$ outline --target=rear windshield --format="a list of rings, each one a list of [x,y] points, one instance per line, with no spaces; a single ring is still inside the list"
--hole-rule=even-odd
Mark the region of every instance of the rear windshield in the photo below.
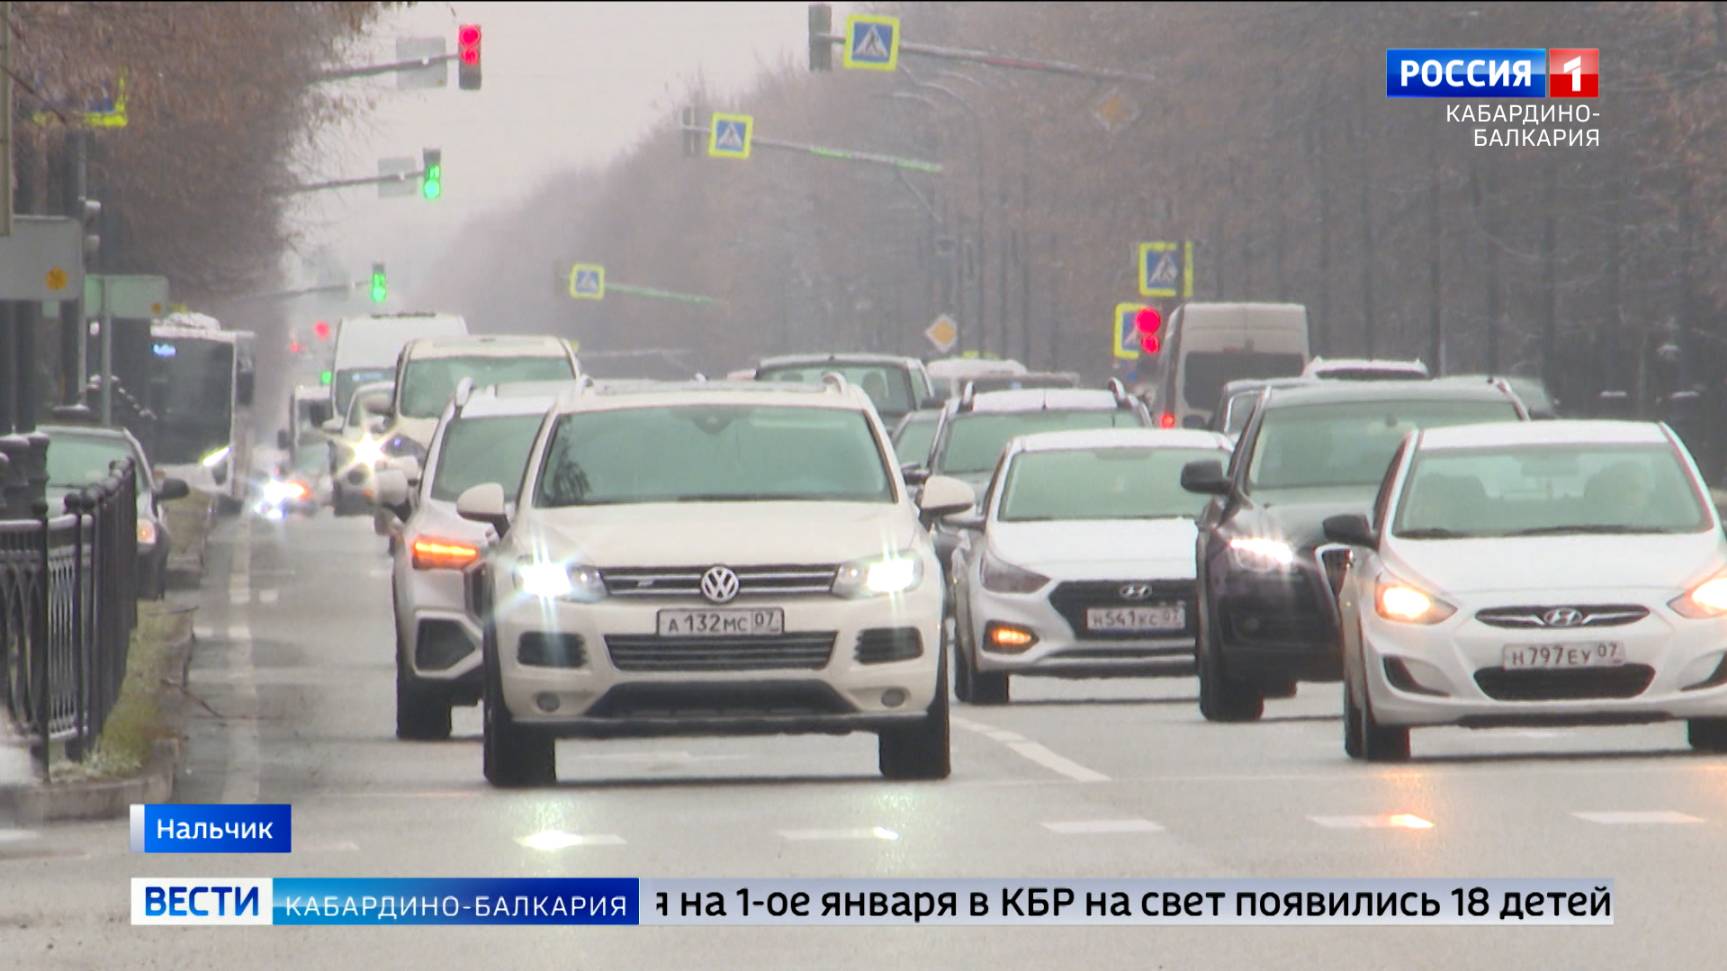
[[[563,356],[474,356],[413,359],[405,367],[399,405],[400,416],[411,418],[435,418],[440,414],[463,377],[472,378],[475,387],[511,382],[571,379],[576,376],[568,358]]]
[[[1266,412],[1254,444],[1248,474],[1249,490],[1377,485],[1383,480],[1392,457],[1407,432],[1419,428],[1518,420],[1518,413],[1508,400],[1457,400],[1428,398],[1413,400],[1350,401],[1282,407]]]

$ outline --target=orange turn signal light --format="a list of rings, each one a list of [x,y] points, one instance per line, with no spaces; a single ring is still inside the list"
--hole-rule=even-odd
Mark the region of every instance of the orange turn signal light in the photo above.
[[[1018,652],[1026,650],[1037,642],[1037,636],[1028,629],[998,622],[992,622],[986,626],[985,639],[989,649],[997,651]]]
[[[479,557],[478,546],[458,541],[419,536],[411,543],[411,558],[414,569],[462,569]]]

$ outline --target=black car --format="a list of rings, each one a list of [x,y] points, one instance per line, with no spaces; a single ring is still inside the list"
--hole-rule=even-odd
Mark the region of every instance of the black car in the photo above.
[[[1330,515],[1367,512],[1406,433],[1416,428],[1528,419],[1524,406],[1502,383],[1338,383],[1267,390],[1238,441],[1227,472],[1218,461],[1192,462],[1183,469],[1182,487],[1214,496],[1197,522],[1197,661],[1201,712],[1211,721],[1253,721],[1263,713],[1264,699],[1293,696],[1298,681],[1337,681],[1341,672],[1335,585],[1340,580],[1350,551],[1324,540],[1322,522]]]

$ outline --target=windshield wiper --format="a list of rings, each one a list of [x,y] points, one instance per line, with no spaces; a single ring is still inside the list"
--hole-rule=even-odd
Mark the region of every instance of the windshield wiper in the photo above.
[[[1669,532],[1659,528],[1621,524],[1593,525],[1574,524],[1570,525],[1531,528],[1509,532],[1507,536],[1529,536],[1575,534],[1587,534],[1606,535]]]
[[[1434,527],[1399,531],[1395,534],[1399,539],[1448,539],[1471,538],[1478,535],[1440,527]]]

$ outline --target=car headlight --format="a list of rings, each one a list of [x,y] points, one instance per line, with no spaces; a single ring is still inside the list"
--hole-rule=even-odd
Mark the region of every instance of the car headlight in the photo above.
[[[353,446],[354,462],[369,467],[373,466],[384,457],[383,444],[369,435],[358,440]]]
[[[511,572],[517,590],[529,596],[541,599],[561,599],[582,602],[597,602],[605,597],[604,581],[598,569],[558,561],[520,560],[515,563]]]
[[[859,560],[844,564],[837,571],[831,589],[835,595],[852,598],[905,593],[915,589],[923,580],[923,561],[914,550],[908,550],[884,556]]]
[[[1376,584],[1375,602],[1377,614],[1384,619],[1402,623],[1428,625],[1439,623],[1454,614],[1456,608],[1422,589],[1406,582],[1388,577],[1381,577]]]
[[[157,524],[147,519],[141,518],[137,522],[136,533],[138,546],[151,547],[157,542],[158,534]]]
[[[1236,537],[1229,540],[1227,548],[1232,564],[1238,569],[1250,571],[1266,572],[1288,569],[1295,561],[1295,552],[1293,547],[1285,541],[1264,537]]]
[[[214,469],[227,458],[231,450],[231,446],[223,446],[208,453],[200,459],[200,465],[207,469]]]
[[[980,580],[986,590],[999,593],[1026,594],[1036,592],[1049,582],[1049,578],[1006,562],[986,549],[980,561]]]
[[[1727,615],[1727,570],[1705,580],[1690,590],[1668,602],[1669,606],[1684,617],[1695,619],[1707,619]]]

